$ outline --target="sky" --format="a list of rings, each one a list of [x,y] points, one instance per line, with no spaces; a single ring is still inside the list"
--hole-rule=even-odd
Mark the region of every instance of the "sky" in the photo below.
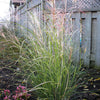
[[[0,0],[0,20],[3,19],[9,19],[9,4],[10,0]]]

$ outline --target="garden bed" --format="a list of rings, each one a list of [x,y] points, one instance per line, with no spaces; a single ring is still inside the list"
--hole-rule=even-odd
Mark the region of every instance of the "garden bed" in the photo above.
[[[10,90],[11,91],[11,95],[15,94],[15,91],[17,87],[20,85],[22,86],[25,86],[28,90],[33,88],[33,86],[35,86],[42,83],[42,82],[47,82],[49,77],[48,76],[51,75],[53,81],[53,79],[56,80],[56,77],[54,76],[55,75],[55,70],[58,76],[59,75],[58,71],[59,71],[61,66],[60,66],[61,63],[59,63],[59,61],[61,61],[61,59],[64,61],[66,61],[66,59],[65,60],[60,57],[64,57],[60,55],[61,52],[57,51],[58,49],[55,48],[55,51],[57,51],[57,56],[55,56],[53,55],[55,58],[52,57],[52,53],[50,55],[49,52],[46,51],[46,52],[44,51],[45,50],[45,48],[42,48],[40,51],[40,45],[38,45],[39,47],[35,50],[32,48],[31,47],[33,47],[33,45],[31,45],[30,50],[28,50],[29,48],[24,48],[25,50],[24,52],[22,52],[23,57],[26,57],[25,59],[26,59],[26,61],[25,60],[22,61],[22,64],[21,64],[21,62],[18,62],[19,56],[20,54],[19,53],[20,52],[19,49],[18,50],[14,48],[12,49],[10,47],[14,47],[15,46],[15,44],[13,44],[10,42],[10,43],[3,44],[3,42],[5,43],[7,41],[1,39],[1,42],[0,42],[0,50],[2,50],[2,51],[0,51],[1,54],[0,54],[0,100],[3,100],[4,99],[4,93],[3,92],[4,90]],[[76,93],[74,95],[71,96],[70,100],[100,100],[100,70],[96,70],[96,69],[92,68],[91,69],[87,69],[87,68],[82,67],[81,70],[83,71],[84,70],[86,72],[84,78],[77,75],[77,74],[79,74],[78,72],[81,72],[81,71],[79,71],[77,72],[77,68],[74,66],[73,65],[71,66],[69,63],[70,67],[68,69],[66,68],[63,70],[64,71],[62,75],[62,82],[61,84],[66,85],[67,83],[69,84],[68,91],[70,91],[70,89],[69,88],[74,88],[74,89],[70,92],[73,93],[73,91],[75,92],[74,89],[77,89],[73,87],[73,84],[75,85],[75,87],[78,87]],[[42,70],[41,72],[40,71],[39,72],[38,71],[37,72],[33,74],[33,78],[34,78],[35,82],[37,82],[37,83],[34,83],[35,85],[30,84],[29,82],[27,83],[27,78],[29,75],[26,74],[30,74],[31,70],[34,71],[34,66],[32,66],[33,70],[30,67],[32,63],[33,65],[35,64],[37,68],[36,68],[36,70]],[[48,89],[48,86],[51,88],[52,91],[49,91],[49,92],[54,92],[55,90],[54,89],[56,85],[56,81],[55,81],[55,84],[52,83],[50,84],[49,83],[45,85],[48,85],[47,88]],[[28,100],[35,100],[37,96],[38,97],[38,95],[35,95],[35,92],[32,92],[30,93],[31,94],[31,97]],[[40,58],[43,56],[44,58],[40,59],[37,58],[37,55],[35,55],[37,49],[39,53],[40,52]],[[71,78],[68,81],[66,81],[66,84],[65,84],[65,79],[67,78],[68,79],[68,77],[66,77],[66,76],[70,75]],[[62,90],[60,90],[60,85],[58,85],[59,89],[59,93],[56,91],[55,95],[58,95]],[[51,71],[48,70],[48,67],[46,66],[46,64],[49,65],[52,68],[50,69]],[[45,75],[42,78],[45,78],[45,80],[43,79],[43,80],[41,79],[41,75]],[[25,64],[23,68],[22,67],[21,65],[23,65],[24,63],[27,63],[27,65]],[[41,81],[40,83],[38,83],[38,79],[37,78],[39,78],[40,79],[39,81]],[[79,83],[76,82],[77,80],[82,81]],[[25,44],[25,47],[27,47],[27,43]],[[45,69],[43,69],[42,67],[45,66]],[[45,57],[47,57],[48,56],[48,58],[46,60]],[[52,59],[49,59],[49,56],[52,58]],[[52,89],[51,86],[55,86]],[[45,56],[45,53],[47,53],[47,55]],[[32,78],[31,78],[30,81],[32,83],[32,81],[31,80]],[[33,55],[30,55],[33,52]],[[33,59],[36,56],[35,60]],[[45,71],[47,71],[46,74],[45,74]],[[59,81],[57,81],[58,83],[57,84],[59,84]],[[79,84],[81,84],[79,87],[78,86]],[[65,89],[63,86],[62,89]],[[41,52],[42,50],[43,49],[43,52]],[[81,84],[82,83],[84,82],[84,84]],[[37,42],[36,42],[36,45],[37,45]],[[28,55],[28,58],[27,58],[27,55]],[[48,61],[51,60],[51,62]],[[66,67],[67,67],[67,64],[66,64]],[[28,69],[28,67],[31,69]],[[54,68],[54,67],[57,67],[57,68]],[[77,78],[77,76],[80,78]],[[60,48],[61,50],[63,49]],[[67,71],[69,72],[68,74]],[[75,77],[73,76],[76,75]],[[75,84],[73,83],[76,82]],[[53,46],[51,45],[51,47]],[[36,59],[38,59],[37,61]],[[58,62],[56,62],[58,60]],[[49,63],[51,64],[49,65]],[[54,63],[54,65],[52,63]],[[41,64],[43,64],[43,66]],[[59,70],[57,68],[59,68]],[[27,72],[29,70],[29,72]],[[24,75],[26,75],[25,77]],[[60,78],[58,77],[58,79]],[[71,79],[73,79],[73,81]],[[72,85],[70,86],[70,84]],[[48,56],[49,53],[49,56]],[[59,54],[59,57],[58,54]],[[29,66],[28,66],[29,63]],[[76,71],[76,72],[73,72]],[[66,76],[63,76],[66,75]],[[60,100],[59,98],[58,99]],[[53,99],[56,100],[56,99]],[[54,42],[55,43],[55,41]],[[41,55],[42,54],[42,56]],[[50,79],[51,80],[51,78]]]
[[[20,71],[19,69],[18,71],[18,67],[19,65],[14,62],[7,61],[3,59],[0,59],[0,68],[1,66],[0,71],[0,100],[3,100],[3,96],[2,94],[5,89],[8,89],[12,92],[10,93],[14,93],[14,90],[15,92],[17,86],[20,85],[26,86],[25,85],[25,84],[23,80],[24,80],[23,77],[23,73],[21,76]],[[78,89],[79,92],[85,92],[74,96],[73,98],[75,98],[75,100],[100,100],[100,70],[88,69],[86,77],[83,79],[85,80],[89,79],[88,80],[83,86]],[[35,100],[34,95],[32,95],[30,100]]]

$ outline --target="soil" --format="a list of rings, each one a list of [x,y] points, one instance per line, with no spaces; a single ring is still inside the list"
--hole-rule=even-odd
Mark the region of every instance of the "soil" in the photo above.
[[[85,82],[82,86],[78,88],[77,93],[78,91],[78,95],[76,94],[74,95],[75,99],[72,100],[100,100],[100,70],[98,70],[93,68],[89,69],[91,68],[87,69],[85,69],[87,73],[86,74],[84,78],[81,80]]]
[[[14,93],[14,90],[15,92],[17,86],[20,85],[25,86],[26,84],[27,83],[23,82],[24,78],[22,74],[21,76],[20,70],[18,70],[18,65],[19,67],[18,63],[7,60],[0,59],[0,100],[3,100],[4,94],[3,96],[3,91],[6,89],[8,89],[12,92],[10,93]],[[71,100],[100,100],[100,70],[93,69],[89,69],[88,68],[87,73],[84,79],[82,80],[86,81],[84,85],[83,83],[83,86],[79,87],[79,89],[77,91],[81,93],[77,95],[76,93]],[[34,94],[32,94],[32,96],[28,99],[31,100],[36,100]]]
[[[14,94],[17,87],[17,86],[22,85],[22,86],[26,86],[26,83],[22,80],[24,80],[23,74],[22,76],[19,69],[18,71],[18,64],[15,62],[12,63],[12,61],[8,61],[0,60],[0,100],[3,100],[4,96],[3,91],[6,89],[10,90],[12,94]],[[32,94],[31,93],[32,96],[27,100],[36,100],[34,95]]]

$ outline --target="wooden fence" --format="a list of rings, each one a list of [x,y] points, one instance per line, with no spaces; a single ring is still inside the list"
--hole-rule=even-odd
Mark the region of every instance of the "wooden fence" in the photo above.
[[[42,11],[43,7],[43,5],[41,1],[42,0],[33,0],[27,3],[28,4],[23,5],[19,8],[18,9],[16,13],[16,21],[18,25],[17,24],[19,32],[21,32],[21,30],[24,30],[21,28],[24,28],[25,31],[23,31],[24,35],[26,33],[27,35],[27,33],[26,29],[31,28],[33,27],[31,23],[32,23],[32,19],[30,15],[30,12],[33,13],[39,14],[37,16],[40,18],[42,16],[43,12],[42,13],[43,9]]]
[[[79,12],[73,13],[72,18],[74,25],[75,25],[74,28],[79,28],[77,29],[81,30],[74,35],[77,35],[75,41],[76,39],[76,43],[75,45],[79,46],[76,48],[80,48],[77,51],[76,56],[77,61],[79,61],[79,59],[82,59],[84,63],[84,65],[89,66],[100,66],[100,45],[99,47],[100,43],[100,12],[98,11],[96,12],[89,12],[81,13]],[[81,40],[81,47],[80,44],[80,38]],[[81,48],[81,52],[80,54],[80,50]]]
[[[73,26],[73,30],[79,30],[75,32],[74,37],[74,55],[75,62],[77,62],[77,63],[81,60],[82,60],[84,65],[87,66],[96,66],[100,68],[100,9],[98,7],[94,7],[94,8],[90,10],[90,7],[88,11],[86,10],[82,10],[82,12],[79,11],[80,9],[74,11],[71,17],[72,22]],[[38,14],[38,15],[40,19],[43,18],[44,11],[44,7],[46,9],[44,6],[45,1],[37,0],[31,0],[28,4],[23,6],[19,8],[16,14],[17,16],[17,21],[19,28],[18,28],[20,33],[21,31],[21,26],[23,26],[27,29],[28,28],[30,28],[34,27],[31,23],[32,21],[29,15],[27,14],[30,12]],[[27,31],[26,31],[22,33],[26,34],[25,33],[27,34]],[[91,4],[92,6],[94,5],[92,4]],[[70,5],[71,7],[73,6],[71,5]],[[100,5],[100,2],[99,3]]]

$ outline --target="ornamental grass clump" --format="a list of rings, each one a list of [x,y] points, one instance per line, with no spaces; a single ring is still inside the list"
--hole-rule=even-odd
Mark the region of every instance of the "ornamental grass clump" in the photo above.
[[[78,89],[81,84],[81,80],[83,75],[83,72],[79,69],[81,69],[81,65],[79,64],[74,64],[73,66],[73,59],[72,61],[74,48],[73,47],[74,43],[72,41],[73,36],[71,20],[71,18],[70,20],[71,14],[67,13],[61,9],[56,8],[54,1],[50,1],[49,13],[44,12],[44,17],[43,15],[41,19],[42,20],[38,19],[37,13],[35,11],[34,13],[29,15],[31,20],[32,27],[31,29],[25,29],[25,27],[23,27],[23,32],[26,30],[28,34],[25,34],[24,38],[19,39],[19,37],[9,36],[10,41],[14,43],[14,47],[18,48],[19,52],[19,57],[17,61],[17,62],[22,65],[20,66],[20,70],[22,70],[21,74],[23,74],[24,79],[26,83],[26,87],[29,88],[28,92],[34,92],[34,93],[37,97],[37,99],[44,100],[68,100],[73,97],[73,95],[77,94],[76,90]],[[13,97],[15,100],[19,98],[19,97],[23,95],[24,91],[21,90],[22,93],[19,96],[19,92],[22,87],[18,87],[16,93]],[[30,89],[29,87],[28,84],[29,86],[30,84]],[[26,89],[25,91],[26,94]]]
[[[76,65],[78,66],[72,64],[73,49],[72,45],[71,40],[72,35],[68,33],[70,29],[69,30],[68,26],[66,31],[65,25],[65,21],[67,22],[69,20],[70,22],[70,18],[65,20],[66,15],[66,13],[62,13],[54,7],[51,7],[53,13],[49,14],[49,15],[45,13],[44,19],[40,21],[39,21],[37,15],[36,17],[36,13],[32,14],[30,14],[32,22],[34,22],[33,25],[35,25],[35,29],[33,26],[32,30],[29,30],[28,28],[28,34],[26,37],[26,41],[24,41],[23,46],[21,50],[22,54],[20,58],[21,60],[22,66],[24,73],[28,78],[27,79],[27,83],[29,83],[31,84],[33,88],[30,89],[29,92],[35,92],[35,93],[40,100],[42,99],[45,100],[45,99],[52,100],[64,100],[64,99],[68,100],[74,95],[75,95],[77,89],[80,85],[81,75],[82,77],[83,72],[80,71],[81,65]],[[69,13],[68,16],[70,16]],[[45,22],[49,21],[48,22],[48,23]]]

